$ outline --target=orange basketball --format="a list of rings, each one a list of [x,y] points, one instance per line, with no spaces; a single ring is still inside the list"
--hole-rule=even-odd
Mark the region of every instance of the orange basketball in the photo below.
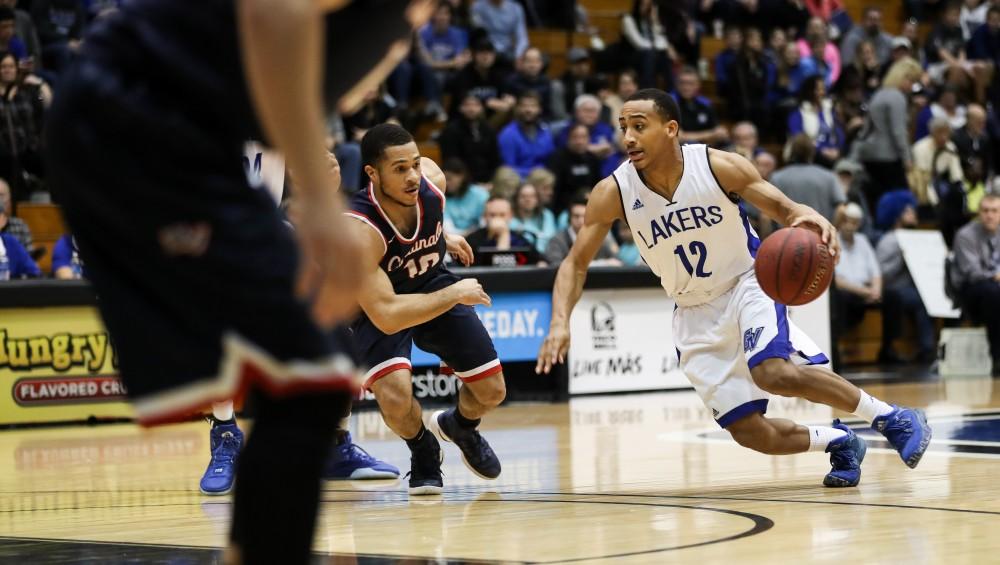
[[[834,262],[826,246],[815,232],[804,228],[782,228],[764,240],[757,253],[755,264],[755,273],[762,290],[776,302],[791,306],[806,304],[821,295],[830,285],[834,274]]]

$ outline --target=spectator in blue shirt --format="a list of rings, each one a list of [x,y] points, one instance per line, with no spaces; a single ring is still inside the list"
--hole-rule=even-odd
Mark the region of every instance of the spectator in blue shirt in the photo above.
[[[12,53],[18,61],[24,60],[28,54],[27,47],[21,39],[15,36],[16,17],[14,10],[6,6],[0,6],[0,51],[6,51]]]
[[[541,100],[535,91],[525,91],[519,96],[515,110],[516,119],[501,131],[498,137],[498,143],[503,163],[515,169],[523,179],[534,168],[545,164],[555,149],[553,138],[547,126],[540,121],[541,111]]]
[[[507,63],[511,63],[521,57],[529,45],[525,15],[522,6],[514,0],[476,0],[471,9],[471,18],[474,26],[483,28],[499,54],[505,58]]]
[[[623,162],[624,156],[617,140],[615,131],[609,123],[600,119],[602,108],[602,104],[596,96],[589,94],[584,94],[577,97],[574,103],[574,124],[581,124],[587,127],[590,136],[587,150],[601,161],[601,177],[609,175]],[[571,127],[566,127],[559,135],[556,143],[558,147],[566,147]]]
[[[793,105],[803,82],[809,76],[821,74],[812,57],[802,57],[798,48],[794,43],[790,43],[785,46],[780,62],[777,67],[777,73],[772,96],[772,100],[779,105],[789,107]]]
[[[437,7],[430,23],[426,24],[419,32],[419,38],[422,47],[425,51],[429,60],[429,64],[434,70],[442,86],[455,73],[466,65],[472,59],[469,50],[468,33],[462,28],[452,25],[453,19],[453,8],[448,2],[442,2]]]
[[[0,233],[0,281],[30,277],[41,277],[41,271],[25,249],[13,235],[6,233]],[[6,213],[0,202],[0,217]]]
[[[744,39],[743,31],[740,27],[734,26],[730,26],[726,29],[725,36],[725,41],[726,47],[716,56],[715,63],[715,73],[718,92],[725,92],[729,87],[729,82],[730,78],[729,69],[736,59],[738,54],[741,52]]]
[[[79,256],[75,240],[71,235],[65,233],[56,243],[53,249],[52,256],[52,275],[57,279],[65,279],[70,280],[83,278],[83,264]]]
[[[478,228],[485,209],[485,205],[489,197],[489,192],[481,186],[472,183],[470,177],[468,169],[460,159],[451,158],[444,161],[442,168],[446,178],[446,185],[447,205],[445,209],[445,218],[446,230],[464,235]]]

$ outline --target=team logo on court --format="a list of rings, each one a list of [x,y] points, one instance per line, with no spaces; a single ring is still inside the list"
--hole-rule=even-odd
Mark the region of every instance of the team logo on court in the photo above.
[[[747,329],[744,333],[744,351],[748,352],[756,348],[763,330],[763,327]]]
[[[615,314],[613,310],[609,304],[605,302],[598,302],[591,309],[591,324],[593,343],[594,349],[616,349]]]

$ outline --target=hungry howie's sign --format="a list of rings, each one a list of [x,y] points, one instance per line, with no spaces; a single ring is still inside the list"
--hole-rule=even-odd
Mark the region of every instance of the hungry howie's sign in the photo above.
[[[0,393],[0,424],[37,423],[107,418],[132,417],[131,408],[125,403],[126,390],[118,376],[118,360],[112,343],[95,310],[90,307],[61,307],[57,308],[7,309],[0,311],[0,385],[10,393]]]

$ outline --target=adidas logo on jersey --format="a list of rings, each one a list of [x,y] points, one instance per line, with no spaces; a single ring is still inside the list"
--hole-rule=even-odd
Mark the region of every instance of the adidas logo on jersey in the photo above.
[[[636,199],[632,207],[632,210],[637,210],[644,207],[644,204],[638,199]]]

